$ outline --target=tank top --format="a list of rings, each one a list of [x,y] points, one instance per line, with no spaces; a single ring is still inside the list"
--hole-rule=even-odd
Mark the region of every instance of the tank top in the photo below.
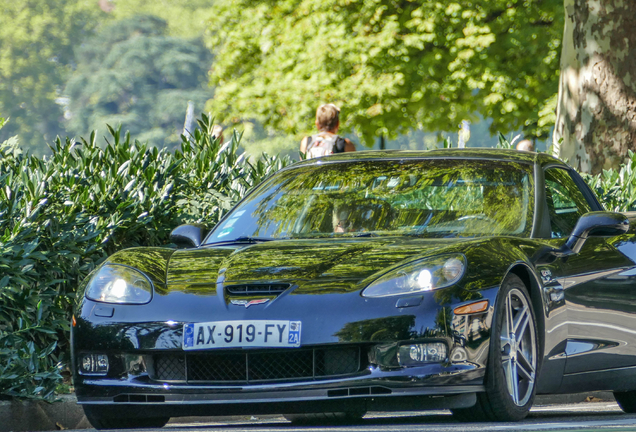
[[[337,135],[326,132],[321,132],[308,138],[306,154],[307,159],[325,156],[331,154],[344,152],[345,143],[345,139]]]

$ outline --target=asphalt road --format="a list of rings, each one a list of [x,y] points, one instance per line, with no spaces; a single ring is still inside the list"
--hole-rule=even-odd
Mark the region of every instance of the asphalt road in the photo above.
[[[295,426],[281,417],[269,416],[257,418],[239,417],[204,423],[198,423],[188,419],[174,419],[165,428],[157,430],[164,432],[196,432],[200,431],[219,432],[286,432],[307,431],[356,432],[381,431],[386,432],[409,431],[433,431],[437,432],[474,431],[592,431],[600,430],[623,431],[636,431],[636,415],[623,414],[615,402],[584,402],[575,404],[536,406],[526,420],[516,423],[460,423],[455,421],[448,411],[381,413],[369,413],[360,423],[345,425]]]

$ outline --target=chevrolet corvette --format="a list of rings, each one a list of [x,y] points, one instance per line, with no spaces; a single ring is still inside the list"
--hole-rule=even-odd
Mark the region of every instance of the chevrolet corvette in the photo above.
[[[348,153],[303,161],[284,168],[257,186],[210,230],[203,225],[184,225],[174,228],[171,247],[141,247],[122,250],[110,256],[79,285],[71,335],[72,365],[77,398],[95,428],[161,426],[175,416],[280,413],[292,421],[331,419],[354,420],[373,410],[449,409],[460,420],[516,421],[526,416],[536,395],[601,390],[613,391],[621,409],[636,413],[636,214],[607,212],[578,173],[566,164],[546,154],[495,149],[448,149],[429,151],[384,151]]]

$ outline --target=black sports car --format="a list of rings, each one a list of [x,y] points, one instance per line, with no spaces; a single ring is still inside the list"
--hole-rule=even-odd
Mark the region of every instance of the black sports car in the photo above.
[[[260,184],[208,233],[202,226],[180,226],[172,232],[173,242],[183,248],[132,248],[113,254],[82,283],[72,327],[73,367],[77,397],[94,427],[161,426],[172,416],[282,413],[293,421],[311,417],[356,418],[371,410],[448,408],[461,419],[517,420],[526,416],[536,394],[612,390],[624,411],[636,412],[636,215],[607,212],[577,173],[560,161],[545,154],[489,149],[458,149],[423,152],[358,152],[309,160],[287,167]]]

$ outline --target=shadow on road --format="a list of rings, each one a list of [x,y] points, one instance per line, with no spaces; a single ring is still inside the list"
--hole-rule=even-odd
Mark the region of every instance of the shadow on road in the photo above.
[[[173,423],[167,428],[184,431],[204,429],[211,430],[248,430],[252,429],[265,430],[323,430],[328,429],[336,431],[345,430],[375,430],[379,426],[387,430],[400,430],[401,425],[406,430],[417,429],[417,425],[433,427],[438,426],[442,430],[451,430],[459,426],[458,430],[526,430],[543,425],[540,429],[545,429],[545,423],[550,423],[556,431],[560,428],[559,424],[573,426],[573,422],[579,424],[590,422],[597,424],[620,423],[631,422],[636,426],[636,416],[623,414],[615,404],[597,403],[551,406],[543,406],[534,408],[525,420],[515,423],[458,423],[449,412],[438,411],[429,413],[371,413],[358,422],[332,423],[327,422],[295,424],[288,422],[282,417],[254,418],[254,420],[238,420],[208,423],[186,424]]]

